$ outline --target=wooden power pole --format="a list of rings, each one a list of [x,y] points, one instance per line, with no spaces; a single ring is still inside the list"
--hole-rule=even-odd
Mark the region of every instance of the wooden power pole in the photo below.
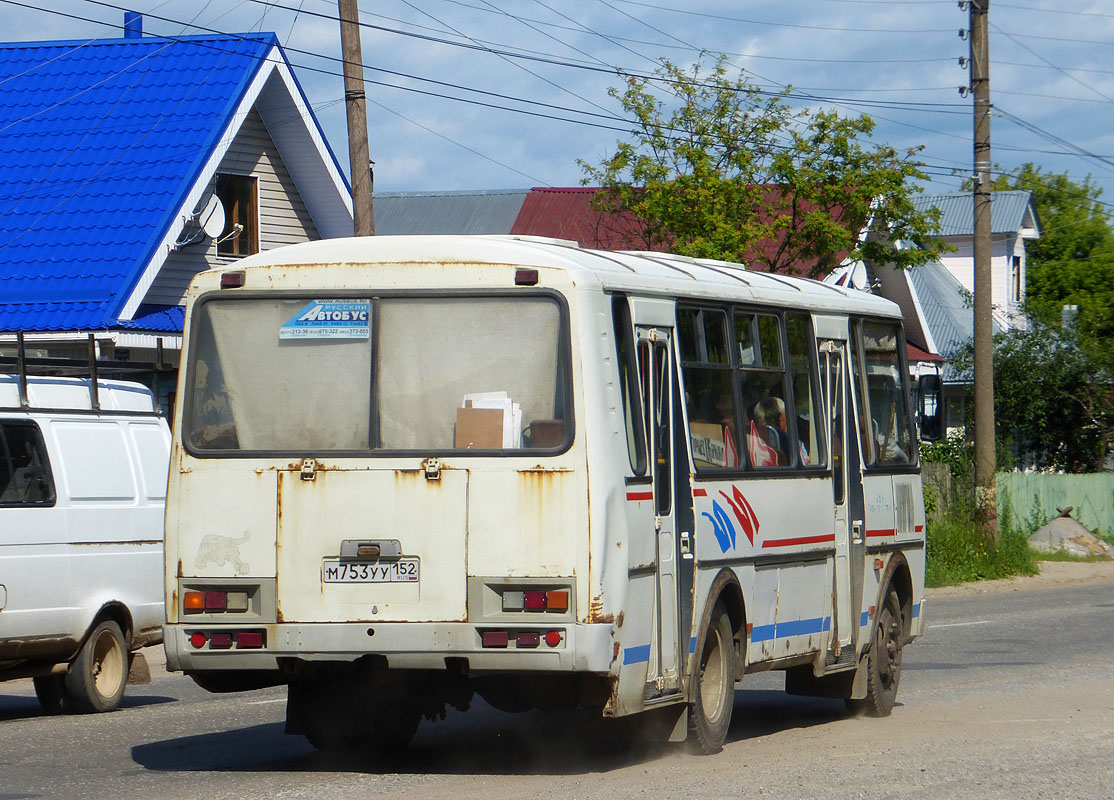
[[[358,6],[358,0],[339,0],[339,9],[349,150],[354,220],[354,232],[356,236],[375,235],[367,123],[366,100],[364,89]]]
[[[974,194],[973,198],[974,236],[973,248],[974,264],[974,400],[976,497],[980,510],[985,514],[987,532],[997,539],[996,457],[993,370],[992,275],[991,267],[992,247],[991,207],[992,196],[990,132],[990,93],[988,27],[988,9],[990,0],[969,0],[970,14],[970,57],[974,103]]]

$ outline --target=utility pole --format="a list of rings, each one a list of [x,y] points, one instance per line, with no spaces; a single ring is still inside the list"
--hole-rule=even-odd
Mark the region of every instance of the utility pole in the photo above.
[[[974,399],[976,498],[979,509],[985,516],[987,533],[996,540],[998,535],[996,482],[996,463],[993,370],[992,277],[991,267],[992,247],[991,211],[990,88],[988,32],[988,11],[990,0],[969,0],[970,16],[970,56],[974,113],[974,186],[973,207],[974,229]]]
[[[358,0],[339,0],[339,9],[349,150],[354,220],[354,232],[356,236],[375,235],[367,123],[360,36]]]

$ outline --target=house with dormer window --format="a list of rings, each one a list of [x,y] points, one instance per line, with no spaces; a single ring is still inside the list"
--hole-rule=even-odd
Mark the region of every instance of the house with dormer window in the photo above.
[[[1040,227],[1031,192],[1018,190],[993,191],[991,206],[991,243],[992,303],[996,321],[1004,327],[1023,328],[1025,324],[1022,307],[1025,298],[1026,266],[1025,242],[1040,237]],[[974,292],[974,238],[973,195],[969,192],[937,195],[919,195],[913,199],[918,212],[935,208],[941,211],[940,226],[935,238],[950,246],[952,250],[941,255],[939,261],[967,292]]]
[[[350,188],[273,33],[147,37],[131,25],[123,38],[0,44],[0,348],[22,331],[31,354],[68,356],[83,352],[92,333],[100,358],[150,360],[159,345],[171,358],[180,345],[184,319],[182,299],[191,277],[202,270],[235,264],[240,257],[286,244],[353,234]]]

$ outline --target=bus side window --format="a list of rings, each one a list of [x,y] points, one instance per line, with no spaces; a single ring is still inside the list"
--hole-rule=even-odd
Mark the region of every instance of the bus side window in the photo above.
[[[797,436],[799,465],[803,467],[822,466],[826,461],[823,437],[823,426],[816,424],[822,418],[817,401],[818,394],[816,361],[814,360],[809,318],[806,314],[790,313],[786,317],[790,364],[790,370],[795,412],[791,425],[795,427]]]
[[[739,366],[738,375],[746,420],[744,430],[747,460],[752,469],[795,465],[800,458],[794,451],[794,437],[790,430],[789,420],[795,418],[788,404],[787,380],[780,322],[777,315],[736,311],[734,318],[735,347]]]
[[[880,464],[909,464],[914,458],[911,422],[907,388],[908,372],[904,369],[900,353],[902,343],[899,325],[891,322],[875,322],[867,320],[862,323],[863,364],[868,412],[865,416],[871,426],[876,462]]]
[[[616,296],[613,300],[613,320],[619,376],[619,386],[623,411],[629,461],[635,475],[646,475],[645,435],[642,420],[642,406],[635,353],[635,345],[628,301],[626,297]]]
[[[738,426],[727,336],[727,319],[723,310],[715,309],[680,308],[678,312],[678,340],[691,446],[694,466],[699,471],[711,468],[731,468],[740,466],[738,442]]]

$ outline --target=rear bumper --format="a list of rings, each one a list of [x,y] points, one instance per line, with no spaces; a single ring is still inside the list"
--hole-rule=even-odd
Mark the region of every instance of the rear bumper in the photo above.
[[[613,626],[606,624],[563,624],[550,627],[563,635],[560,644],[552,648],[543,641],[533,648],[482,648],[479,633],[499,626],[485,625],[482,629],[471,623],[337,623],[238,625],[197,624],[191,625],[166,625],[164,642],[169,670],[278,670],[280,659],[327,662],[350,661],[373,654],[385,657],[391,669],[446,669],[446,658],[467,659],[469,673],[518,671],[607,673],[618,670]],[[264,647],[251,649],[211,648],[208,642],[198,649],[190,642],[191,635],[198,632],[207,634],[243,631],[264,632]]]

